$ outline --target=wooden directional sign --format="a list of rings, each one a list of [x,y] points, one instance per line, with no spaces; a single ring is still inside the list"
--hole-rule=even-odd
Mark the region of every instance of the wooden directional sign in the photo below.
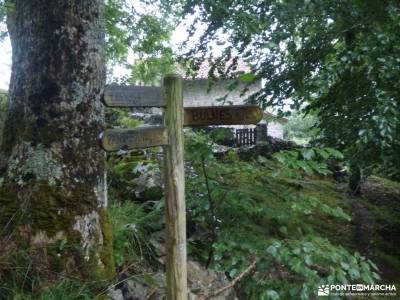
[[[102,147],[107,151],[116,151],[122,149],[128,150],[129,149],[168,145],[168,138],[167,129],[163,126],[151,126],[147,127],[143,127],[131,129],[109,129],[104,132],[102,139]]]
[[[165,106],[165,98],[163,94],[163,88],[159,87],[137,86],[127,86],[111,85],[106,88],[104,93],[104,97],[103,101],[106,106],[111,107],[161,107]]]
[[[184,125],[191,126],[221,125],[232,125],[253,124],[257,124],[261,120],[263,116],[263,112],[258,106],[252,105],[240,105],[236,106],[218,106],[196,107],[188,107],[184,108]]]

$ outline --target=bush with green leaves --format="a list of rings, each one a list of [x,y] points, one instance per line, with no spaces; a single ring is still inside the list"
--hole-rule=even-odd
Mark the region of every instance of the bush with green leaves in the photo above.
[[[343,160],[343,156],[342,153],[332,148],[315,148],[302,148],[294,150],[281,151],[273,155],[273,157],[286,167],[293,170],[301,170],[309,174],[315,173],[322,175],[330,175],[331,172],[328,168],[329,160]]]
[[[350,206],[343,201],[338,193],[332,180],[326,177],[329,173],[326,164],[326,159],[342,157],[340,153],[332,149],[302,149],[277,153],[273,161],[260,156],[254,161],[247,162],[239,161],[237,153],[231,151],[222,161],[216,159],[211,152],[212,141],[206,134],[187,132],[186,155],[192,171],[187,180],[187,195],[189,228],[194,228],[190,238],[189,252],[216,269],[225,272],[233,279],[247,267],[252,257],[257,258],[257,271],[246,279],[242,289],[246,299],[308,299],[316,293],[319,284],[348,283],[355,282],[372,283],[379,279],[374,263],[362,256],[352,248],[353,231],[350,214]]]
[[[293,111],[288,118],[288,122],[284,126],[284,137],[287,139],[292,140],[300,144],[308,144],[311,140],[317,136],[317,130],[315,127],[317,124],[317,118],[310,114],[306,115],[299,112]]]

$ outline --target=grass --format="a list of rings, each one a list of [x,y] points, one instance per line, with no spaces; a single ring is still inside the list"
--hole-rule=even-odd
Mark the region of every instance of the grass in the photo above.
[[[118,268],[123,269],[134,269],[139,267],[145,263],[148,256],[151,255],[151,249],[148,243],[150,233],[160,229],[162,217],[162,208],[159,203],[152,203],[152,205],[139,203],[131,201],[119,202],[113,200],[109,208],[110,216],[113,228],[114,250],[115,260]]]

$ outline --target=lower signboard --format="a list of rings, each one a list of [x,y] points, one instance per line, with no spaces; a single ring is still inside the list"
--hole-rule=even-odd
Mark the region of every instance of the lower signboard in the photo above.
[[[146,127],[142,127],[130,129],[109,129],[104,132],[102,138],[102,146],[104,150],[108,151],[129,150],[129,149],[142,148],[157,146],[161,146],[168,145],[168,138],[167,129],[163,126],[150,126]]]
[[[254,105],[239,105],[235,106],[215,106],[193,107],[184,107],[184,125],[189,126],[196,126],[219,125],[233,125],[256,124],[261,120],[263,116],[263,112],[258,106]]]

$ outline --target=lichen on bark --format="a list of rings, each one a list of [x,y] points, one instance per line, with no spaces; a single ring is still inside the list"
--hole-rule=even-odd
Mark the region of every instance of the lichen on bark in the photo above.
[[[28,250],[35,258],[31,268],[47,269],[50,273],[56,270],[62,276],[71,273],[86,279],[108,279],[114,272],[112,253],[112,238],[106,211],[107,203],[105,169],[105,154],[100,148],[98,138],[103,129],[104,112],[100,100],[105,84],[103,0],[74,1],[70,0],[13,0],[13,9],[9,10],[7,20],[13,51],[13,60],[11,82],[9,92],[9,108],[6,120],[0,158],[0,228],[4,229],[0,235],[0,242],[7,240],[10,246],[6,249],[10,253],[17,248]]]
[[[51,186],[56,184],[63,176],[62,168],[57,160],[53,158],[53,154],[51,149],[47,149],[40,144],[35,147],[33,147],[26,143],[23,147],[25,153],[18,153],[15,159],[11,159],[8,164],[9,176],[15,176],[14,179],[17,185],[22,186],[24,185],[24,178],[34,177],[38,181],[46,180]]]

